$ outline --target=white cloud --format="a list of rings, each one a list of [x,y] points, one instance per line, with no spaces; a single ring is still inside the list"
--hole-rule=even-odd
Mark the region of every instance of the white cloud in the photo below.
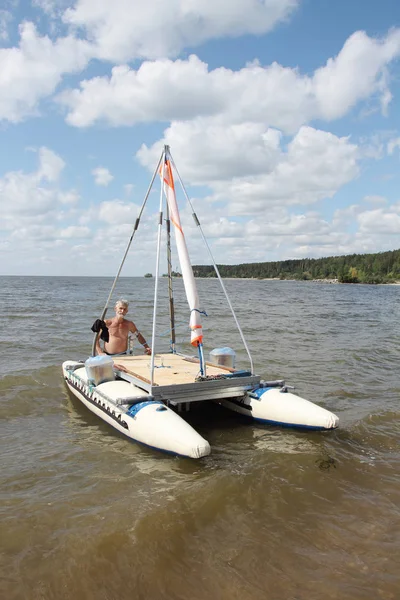
[[[128,224],[133,225],[138,214],[138,206],[131,203],[126,203],[120,200],[114,200],[101,203],[98,212],[98,219],[109,224],[115,225]]]
[[[368,195],[363,198],[363,201],[371,204],[380,205],[386,205],[388,200],[384,197],[379,195]]]
[[[68,0],[33,0],[31,5],[45,12],[36,22],[52,33],[42,36],[32,23],[21,23],[19,46],[0,49],[0,119],[16,123],[38,112],[41,100],[53,94],[66,75],[82,71],[92,58],[114,61],[148,58],[139,66],[115,65],[109,76],[83,80],[77,89],[64,92],[59,98],[67,109],[67,121],[78,128],[102,122],[116,126],[161,122],[165,130],[161,140],[141,147],[136,158],[153,172],[164,143],[169,144],[185,184],[195,186],[200,198],[194,200],[195,208],[218,262],[233,263],[382,250],[400,246],[400,207],[379,195],[378,175],[370,191],[354,192],[360,203],[336,210],[331,218],[321,212],[328,205],[335,209],[335,193],[358,176],[363,158],[382,158],[400,149],[398,130],[386,128],[355,142],[354,137],[341,137],[308,125],[316,120],[329,121],[343,117],[356,107],[386,114],[392,105],[390,66],[400,54],[400,29],[393,29],[379,40],[359,31],[349,37],[340,52],[310,74],[274,63],[265,66],[255,61],[236,71],[224,67],[211,69],[195,55],[183,60],[170,60],[185,47],[193,48],[207,39],[266,31],[288,15],[298,2],[293,0],[232,0],[227,11],[223,0],[152,2],[76,0],[59,23]],[[48,148],[37,148],[38,165],[32,172],[11,171],[0,177],[0,202],[7,207],[0,226],[4,233],[0,246],[7,258],[0,262],[13,272],[28,271],[28,264],[46,265],[47,271],[115,274],[140,208],[128,201],[133,185],[119,180],[122,197],[85,207],[77,189],[62,189],[62,180],[70,174],[62,158]],[[150,201],[135,239],[131,273],[155,271],[151,256],[156,249],[157,215],[147,215]],[[187,205],[180,211],[194,263],[203,263],[206,255]],[[109,169],[99,166],[91,172],[97,185],[107,186],[114,178]],[[108,164],[105,153],[91,164]],[[93,72],[104,72],[105,65],[93,64]],[[360,131],[367,127],[359,111]],[[0,10],[0,38],[4,35]],[[142,190],[140,174],[136,184]],[[346,200],[345,190],[340,204]]]
[[[60,230],[57,234],[60,238],[65,239],[87,238],[90,236],[91,232],[88,227],[80,226],[70,226]]]
[[[65,166],[63,159],[51,150],[45,147],[41,147],[39,151],[40,168],[36,176],[39,181],[43,179],[50,182],[54,182],[58,180],[61,173]]]
[[[29,242],[49,242],[55,240],[55,230],[53,226],[49,225],[43,225],[32,223],[30,223],[28,227],[23,225],[21,225],[12,232],[10,236],[11,239],[20,243],[23,243],[29,240]]]
[[[260,34],[268,32],[279,22],[285,19],[298,6],[298,0],[230,0],[228,7],[225,0],[203,0],[199,2],[176,0],[151,0],[112,0],[78,0],[73,8],[68,9],[63,16],[65,22],[86,32],[88,39],[93,40],[94,53],[97,58],[118,62],[128,61],[138,58],[155,58],[178,55],[184,47],[194,47],[208,40],[228,36],[234,37],[245,34]]]
[[[60,38],[53,42],[48,36],[39,36],[33,23],[25,22],[20,25],[20,42],[19,47],[7,48],[0,48],[0,120],[6,120],[16,123],[37,112],[37,105],[40,100],[52,94],[61,80],[64,74],[79,71],[85,67],[90,57],[88,42],[69,36]]]
[[[31,175],[26,175],[20,172],[9,172],[0,182],[0,198],[2,201],[2,205],[8,207],[7,213],[4,217],[5,224],[11,216],[19,213],[23,216],[32,215],[38,216],[51,210],[54,205],[54,193],[51,189],[38,185],[37,178]]]
[[[41,10],[49,17],[52,19],[60,18],[64,12],[71,4],[71,0],[32,0],[32,6]]]
[[[192,136],[193,124],[180,124],[168,128],[165,138],[148,149],[144,145],[138,153],[138,159],[145,165],[155,164],[158,151],[165,142],[177,151],[175,160],[180,170],[182,158],[184,178],[188,183],[208,185],[212,191],[211,201],[229,201],[230,214],[263,214],[274,205],[305,205],[314,203],[324,198],[331,198],[335,192],[358,175],[358,148],[345,137],[340,138],[330,133],[303,126],[289,144],[285,153],[279,146],[280,138],[279,132],[253,127],[247,131],[239,129],[242,143],[230,144],[225,143],[234,136],[229,128],[218,130],[219,138],[213,129],[203,129],[203,144],[196,145],[196,136]],[[229,157],[229,163],[225,161],[224,146]]]
[[[400,55],[400,29],[392,29],[383,40],[371,38],[363,31],[356,32],[348,38],[338,56],[333,59],[329,59],[326,65],[315,72],[314,79],[315,92],[320,109],[320,116],[325,119],[330,120],[341,117],[362,98],[366,98],[375,92],[380,95],[382,106],[386,111],[389,100],[386,66]]]
[[[233,264],[238,262],[274,260],[299,256],[334,255],[351,249],[355,238],[348,230],[363,209],[357,205],[350,211],[337,211],[330,222],[317,211],[301,211],[297,214],[289,214],[290,205],[302,206],[315,203],[319,200],[333,197],[337,190],[358,176],[359,148],[345,137],[340,138],[330,133],[303,126],[285,148],[279,132],[253,128],[240,140],[244,143],[226,144],[228,140],[232,141],[232,133],[229,128],[218,130],[198,127],[199,135],[203,129],[204,143],[198,143],[193,123],[173,123],[166,133],[165,138],[150,148],[142,147],[137,156],[143,164],[153,168],[163,144],[167,143],[174,149],[173,156],[186,185],[195,183],[209,186],[212,192],[208,198],[193,201],[205,235],[210,240],[217,262]],[[190,216],[190,210],[186,207],[180,210],[187,238],[192,242],[198,234]],[[205,262],[204,249],[195,244],[193,258],[196,265]],[[223,149],[225,145],[233,168],[224,167]],[[209,177],[208,166],[215,162],[222,176],[218,180],[212,169]],[[273,147],[273,161],[269,158]],[[301,247],[306,254],[297,251]],[[269,143],[264,148],[265,138]]]
[[[74,190],[70,190],[66,192],[58,192],[58,197],[60,204],[71,205],[77,204],[80,198],[79,194]]]
[[[344,231],[349,223],[353,224],[359,214],[363,211],[363,207],[357,204],[353,204],[343,208],[337,209],[334,213],[332,221],[334,227],[339,231]]]
[[[110,77],[98,77],[80,82],[80,89],[64,91],[58,100],[70,110],[66,118],[70,124],[80,127],[89,126],[102,119],[112,125],[132,125],[139,122],[186,120],[202,117],[212,117],[221,123],[260,122],[292,134],[303,124],[315,119],[331,120],[340,118],[361,101],[377,95],[381,104],[383,96],[387,108],[388,92],[387,66],[400,54],[400,29],[393,29],[381,40],[368,37],[364,32],[357,32],[350,36],[337,56],[328,60],[326,65],[316,70],[313,76],[301,75],[297,69],[288,68],[275,63],[264,67],[255,62],[238,71],[222,68],[209,71],[207,65],[194,55],[185,60],[172,61],[165,59],[142,63],[136,71],[126,66],[113,67]]]
[[[283,258],[333,256],[345,254],[376,252],[378,248],[383,251],[392,249],[400,244],[400,235],[398,226],[400,213],[400,207],[395,205],[377,211],[364,211],[361,206],[354,205],[349,211],[337,211],[331,221],[324,219],[317,213],[306,213],[299,215],[287,215],[274,223],[271,232],[268,224],[268,240],[273,243],[268,250],[268,260],[278,260]],[[265,237],[265,227],[258,221],[252,234],[253,247],[262,247]],[[248,255],[250,262],[254,261],[250,251]],[[393,226],[388,225],[393,220]]]
[[[9,10],[0,9],[0,43],[2,42],[6,42],[9,38],[9,34],[8,29],[9,25],[12,20],[12,14]]]
[[[391,155],[393,154],[396,148],[400,148],[400,137],[393,139],[388,142],[387,147],[388,154]]]
[[[20,171],[8,172],[0,181],[0,198],[4,206],[7,206],[6,222],[11,215],[17,214],[21,216],[26,216],[31,215],[37,218],[46,213],[53,210],[57,201],[57,189],[50,185],[57,181],[65,165],[64,161],[55,153],[47,148],[43,147],[38,150],[39,163],[38,170],[32,173],[26,174]]]
[[[192,184],[203,185],[215,180],[223,180],[231,178],[269,172],[276,166],[282,155],[280,144],[282,136],[278,130],[266,128],[263,124],[249,123],[234,124],[230,126],[223,126],[201,118],[191,122],[174,122],[165,132],[163,140],[157,142],[149,149],[144,143],[137,153],[137,157],[141,164],[152,170],[156,164],[164,144],[170,145],[180,173],[184,179]]]
[[[382,208],[361,213],[358,217],[359,229],[362,234],[366,233],[371,235],[384,234],[397,236],[397,243],[400,243],[400,206],[393,205],[385,209]]]
[[[70,124],[81,127],[90,125],[101,118],[113,125],[132,125],[137,122],[149,122],[155,120],[165,120],[192,118],[198,115],[212,115],[226,109],[227,99],[224,89],[220,89],[218,78],[207,72],[207,65],[192,55],[188,60],[178,60],[174,62],[168,59],[152,62],[144,62],[136,72],[127,66],[113,67],[111,77],[98,77],[81,82],[80,89],[66,91],[60,94],[59,101],[70,109],[67,119]]]
[[[393,135],[393,130],[379,130],[367,135],[361,136],[358,140],[360,150],[360,154],[363,158],[379,160],[385,157],[388,141]]]
[[[94,175],[96,185],[105,187],[109,185],[109,184],[114,178],[114,177],[107,168],[102,167],[98,167],[92,170],[92,175]]]
[[[336,211],[332,219],[328,220],[315,210],[294,215],[284,208],[277,209],[273,208],[267,219],[253,218],[246,222],[238,223],[228,218],[211,215],[201,219],[203,229],[211,245],[217,263],[226,264],[261,261],[282,260],[286,258],[298,258],[328,256],[389,250],[400,245],[400,234],[397,230],[397,238],[393,235],[394,231],[387,226],[395,214],[395,227],[398,223],[397,217],[400,213],[400,205],[392,205],[373,215],[358,205],[354,205],[348,210]],[[195,246],[193,264],[203,264],[208,262],[203,247]],[[374,219],[378,219],[379,225],[373,228],[372,224]],[[196,235],[190,230],[190,240]]]
[[[135,187],[134,184],[125,184],[124,187],[124,191],[126,196],[129,197],[131,195],[134,188]]]

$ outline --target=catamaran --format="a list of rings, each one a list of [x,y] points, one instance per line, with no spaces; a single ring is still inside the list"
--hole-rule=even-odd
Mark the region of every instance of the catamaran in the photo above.
[[[99,321],[104,320],[119,277],[141,219],[147,201],[157,175],[161,178],[157,240],[156,267],[153,311],[151,356],[96,356],[97,332],[94,337],[91,357],[84,362],[79,360],[66,360],[62,366],[65,381],[70,391],[91,411],[126,436],[144,445],[176,455],[198,459],[211,453],[210,444],[180,416],[196,402],[212,401],[261,423],[317,430],[331,430],[338,426],[339,418],[324,408],[298,396],[290,391],[284,380],[264,381],[254,371],[251,353],[200,223],[171,154],[169,146],[165,145],[153,175],[120,265]],[[230,348],[215,348],[210,353],[211,361],[206,361],[204,355],[202,315],[196,284],[182,227],[175,190],[174,172],[178,180],[209,254],[248,357],[249,367],[244,370],[235,368],[235,352]],[[174,301],[172,287],[171,222],[175,233],[175,242],[188,305],[191,346],[196,349],[196,355],[187,355],[178,351],[176,342]],[[157,352],[157,316],[159,289],[159,272],[164,206],[167,235],[168,283],[171,345],[170,352]]]

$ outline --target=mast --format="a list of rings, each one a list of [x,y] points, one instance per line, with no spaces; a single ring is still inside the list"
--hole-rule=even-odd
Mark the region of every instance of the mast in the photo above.
[[[169,210],[168,203],[166,203],[166,219],[167,241],[167,249],[168,281],[169,308],[170,318],[170,329],[171,335],[170,339],[171,347],[172,352],[175,353],[175,319],[174,302],[172,280],[172,269],[171,246],[171,232],[170,225]]]
[[[159,269],[161,240],[163,213],[162,211],[163,205],[163,185],[161,184],[160,190],[159,211],[158,231],[157,242],[156,268],[155,281],[153,313],[152,335],[151,358],[151,388],[153,387],[154,383],[155,348],[156,330],[157,305],[158,295]],[[165,145],[162,155],[162,182],[164,181],[166,151],[167,147]]]

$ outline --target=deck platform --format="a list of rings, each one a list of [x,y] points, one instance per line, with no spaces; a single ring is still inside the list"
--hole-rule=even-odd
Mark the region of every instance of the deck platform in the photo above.
[[[241,397],[250,389],[257,387],[260,382],[260,377],[256,375],[246,374],[227,367],[207,363],[206,371],[207,379],[196,380],[200,374],[198,358],[187,357],[179,354],[167,353],[155,355],[154,383],[152,387],[150,377],[151,357],[146,355],[114,357],[114,366],[120,377],[149,392],[156,399],[162,400],[173,405],[198,401]]]

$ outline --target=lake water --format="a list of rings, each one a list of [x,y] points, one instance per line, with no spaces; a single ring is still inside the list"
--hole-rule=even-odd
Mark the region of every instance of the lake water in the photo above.
[[[368,286],[297,282],[229,280],[224,281],[252,353],[256,371],[266,379],[283,378],[301,395],[338,414],[341,428],[332,432],[303,432],[254,424],[213,404],[197,407],[187,418],[211,444],[213,454],[199,461],[170,457],[132,443],[93,415],[66,390],[60,367],[65,359],[87,359],[92,343],[91,324],[100,314],[112,283],[112,278],[1,277],[0,295],[2,319],[0,377],[2,458],[0,476],[1,512],[1,597],[8,600],[36,599],[156,600],[160,599],[237,600],[397,600],[400,596],[400,424],[400,286]],[[197,280],[202,307],[209,313],[204,323],[206,353],[216,346],[230,346],[236,350],[240,367],[248,367],[247,359],[217,280]],[[130,316],[150,343],[154,279],[122,278],[115,297],[127,297],[131,302]],[[182,280],[175,280],[179,348],[188,352],[188,331]],[[166,279],[160,281],[159,351],[169,349]]]

